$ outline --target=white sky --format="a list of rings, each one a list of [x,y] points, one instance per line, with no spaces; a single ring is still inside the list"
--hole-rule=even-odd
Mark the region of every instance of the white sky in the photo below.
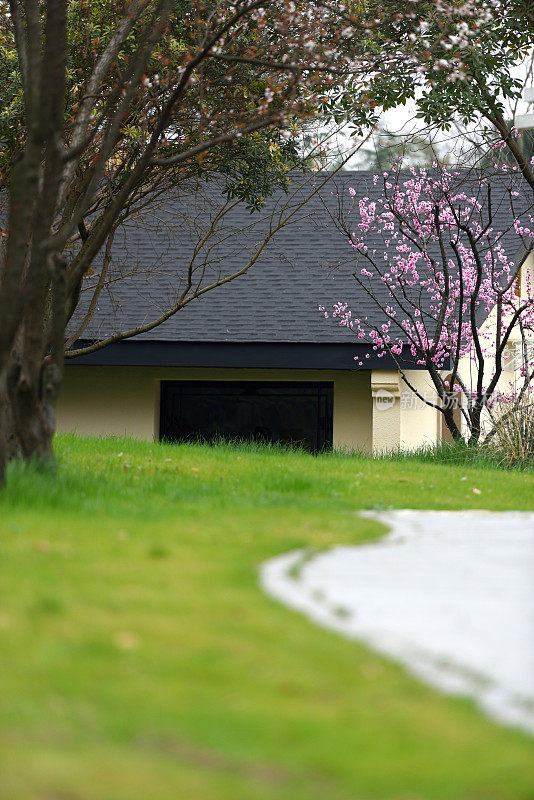
[[[415,117],[417,105],[415,101],[411,101],[404,105],[400,105],[383,113],[380,119],[380,126],[387,129],[390,133],[408,136],[419,130],[423,130],[426,125]],[[520,78],[528,86],[534,86],[534,78],[532,74],[532,58],[528,58],[524,63],[513,70],[514,76]],[[514,104],[508,102],[509,116],[534,112],[534,104],[525,102],[521,100]],[[350,136],[340,133],[337,138],[337,146],[340,152],[347,152],[351,144]],[[435,133],[435,142],[442,143],[442,147],[446,150],[449,137],[459,135],[454,133]],[[357,155],[348,162],[346,168],[356,168],[362,157]]]

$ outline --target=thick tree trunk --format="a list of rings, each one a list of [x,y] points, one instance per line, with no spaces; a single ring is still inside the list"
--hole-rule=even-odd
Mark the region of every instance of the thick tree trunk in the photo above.
[[[53,463],[54,459],[52,443],[56,425],[56,402],[61,380],[61,370],[47,358],[39,371],[32,375],[29,369],[14,357],[8,368],[0,379],[0,488],[5,481],[5,473],[7,466],[13,459],[20,458],[27,462],[36,461],[45,464]]]
[[[52,456],[52,449],[51,445],[54,428],[54,420],[55,416],[47,401],[44,391],[42,374],[32,374],[22,365],[17,365],[12,372],[11,379],[8,383],[8,393],[13,418],[15,434],[19,443],[22,457],[26,460],[49,460]]]
[[[13,410],[7,387],[7,375],[5,370],[0,376],[0,488],[4,484],[6,468],[10,461],[21,456],[20,444],[14,428]]]

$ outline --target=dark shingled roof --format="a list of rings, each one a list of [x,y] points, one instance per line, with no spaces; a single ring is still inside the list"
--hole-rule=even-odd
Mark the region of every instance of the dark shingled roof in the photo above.
[[[382,194],[381,179],[373,186],[373,172],[339,172],[295,216],[295,221],[277,233],[265,248],[248,273],[207,293],[140,338],[152,341],[193,342],[230,342],[347,343],[352,337],[332,320],[325,320],[317,310],[318,303],[328,307],[338,301],[348,301],[355,315],[377,320],[377,314],[364,291],[358,287],[352,277],[356,255],[333,220],[342,202],[346,213],[352,204],[348,188],[356,189],[356,201],[363,196],[377,198]],[[102,293],[94,319],[83,335],[84,339],[100,338],[121,329],[135,327],[156,317],[180,294],[186,268],[200,237],[204,235],[223,199],[219,187],[214,183],[204,187],[199,194],[165,198],[158,207],[123,226],[117,234],[113,248],[113,278],[123,276]],[[208,240],[207,246],[212,246],[203,284],[243,266],[288,198],[278,191],[261,212],[252,214],[241,204],[237,205],[224,221],[215,239]],[[497,202],[493,202],[496,229],[508,228],[512,219],[503,179]],[[295,178],[296,195],[289,201],[293,207],[324,178],[324,173]],[[504,246],[511,257],[517,256],[519,239],[513,232],[505,237]],[[349,217],[357,223],[359,219],[356,208]],[[381,244],[370,239],[367,244],[371,249]]]

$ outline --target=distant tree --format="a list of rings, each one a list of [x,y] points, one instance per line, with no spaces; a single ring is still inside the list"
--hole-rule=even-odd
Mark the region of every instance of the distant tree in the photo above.
[[[403,135],[391,132],[387,127],[380,126],[359,150],[357,158],[352,161],[350,167],[361,169],[376,169],[389,170],[401,163],[405,166],[430,167],[434,164],[446,165],[452,162],[451,152],[446,152],[444,147],[423,132],[419,132]]]

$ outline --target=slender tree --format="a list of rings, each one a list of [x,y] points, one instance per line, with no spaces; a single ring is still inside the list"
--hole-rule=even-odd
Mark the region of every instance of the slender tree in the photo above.
[[[336,221],[354,251],[355,265],[353,276],[369,313],[364,315],[344,301],[335,304],[331,312],[319,307],[325,317],[331,316],[362,340],[369,339],[379,358],[388,355],[394,360],[407,387],[423,402],[439,410],[455,440],[463,436],[454,412],[458,408],[463,417],[469,443],[476,446],[481,436],[484,411],[490,410],[504,390],[507,401],[518,405],[530,390],[534,375],[530,343],[534,337],[534,292],[529,275],[522,276],[522,267],[534,239],[532,205],[525,207],[516,170],[512,176],[412,168],[407,174],[397,170],[374,177],[383,189],[379,199],[360,198],[339,214]],[[504,388],[501,381],[512,341],[520,342],[520,380]],[[410,360],[426,370],[435,389],[435,399],[421,394],[408,377]]]

